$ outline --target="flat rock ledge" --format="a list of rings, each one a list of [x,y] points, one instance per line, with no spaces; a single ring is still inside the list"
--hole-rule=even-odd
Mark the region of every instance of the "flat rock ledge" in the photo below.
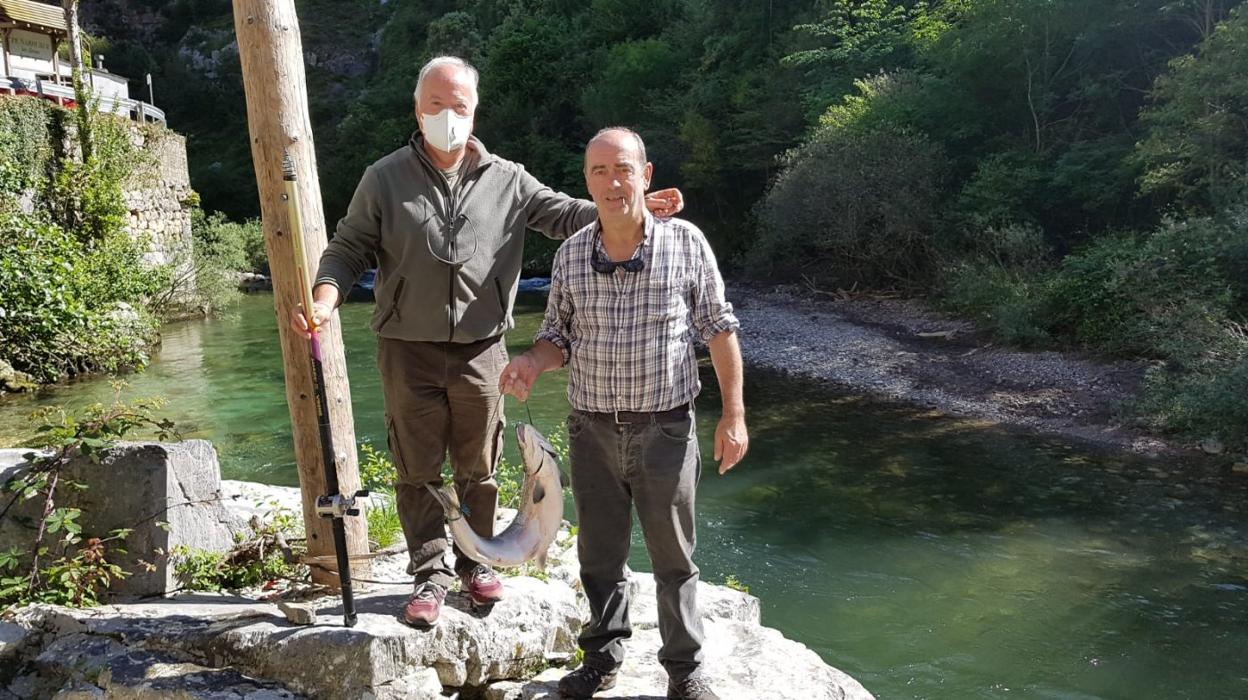
[[[276,600],[245,592],[231,595],[190,593],[81,610],[41,604],[8,613],[0,623],[0,700],[77,700],[90,698],[208,700],[278,700],[306,698],[333,700],[451,698],[501,700],[557,699],[556,682],[575,665],[577,635],[588,613],[578,589],[575,539],[565,530],[551,547],[549,568],[541,575],[505,575],[506,598],[488,611],[475,611],[457,591],[449,594],[440,624],[425,632],[404,625],[397,616],[412,587],[403,573],[407,554],[398,552],[374,560],[369,583],[357,584],[358,625],[343,628],[340,600],[329,595],[300,602],[316,616],[311,626],[290,623]],[[874,697],[854,679],[830,666],[808,648],[761,624],[759,599],[726,587],[701,583],[698,592],[706,633],[706,667],[721,698],[734,699],[868,700]],[[618,686],[600,698],[665,698],[666,676],[655,657],[660,644],[652,576],[631,573],[633,635]],[[264,492],[272,500],[298,499],[296,490],[225,481],[223,491]]]

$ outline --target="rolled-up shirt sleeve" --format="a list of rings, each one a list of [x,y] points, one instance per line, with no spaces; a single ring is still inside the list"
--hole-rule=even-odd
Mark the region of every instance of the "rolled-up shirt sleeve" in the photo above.
[[[546,308],[541,326],[535,336],[534,341],[546,340],[559,348],[562,354],[562,362],[565,367],[570,359],[570,343],[572,316],[574,309],[572,300],[566,289],[565,269],[566,247],[557,251],[552,267],[551,284]]]
[[[714,254],[705,236],[698,232],[694,236],[698,252],[698,259],[695,269],[696,278],[692,290],[692,322],[700,337],[705,343],[723,332],[739,330],[741,324],[733,312],[732,305],[726,300],[724,283]]]

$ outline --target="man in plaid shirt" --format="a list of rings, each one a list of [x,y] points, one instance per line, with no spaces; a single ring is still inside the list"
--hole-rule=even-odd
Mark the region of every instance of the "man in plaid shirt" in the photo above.
[[[694,501],[701,465],[692,404],[700,388],[694,349],[695,334],[708,344],[723,398],[723,411],[715,435],[715,453],[721,475],[742,459],[748,447],[742,392],[742,365],[736,333],[739,324],[724,296],[724,286],[708,243],[697,227],[680,219],[656,219],[647,212],[643,201],[653,171],[640,136],[628,129],[613,127],[599,132],[586,147],[585,164],[587,187],[598,208],[598,220],[570,237],[556,254],[546,315],[533,348],[509,362],[500,379],[500,390],[525,400],[540,373],[569,365],[568,397],[573,409],[568,421],[573,489],[579,525],[578,548],[583,586],[591,608],[591,619],[579,637],[585,663],[559,682],[562,698],[585,698],[613,686],[624,657],[623,641],[631,635],[626,567],[629,552],[632,508],[635,504],[656,579],[661,643],[659,658],[669,676],[668,699],[716,700],[701,670],[703,634],[696,603],[698,569],[691,559],[695,544]]]

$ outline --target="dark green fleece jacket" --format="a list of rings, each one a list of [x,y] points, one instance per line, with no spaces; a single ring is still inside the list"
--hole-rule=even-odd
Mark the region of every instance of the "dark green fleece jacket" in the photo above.
[[[519,164],[491,155],[474,136],[470,139],[464,164],[454,188],[425,154],[419,133],[406,145],[368,167],[320,262],[315,282],[336,285],[342,299],[365,270],[376,264],[375,309],[370,326],[380,336],[402,340],[468,343],[503,333],[514,326],[512,311],[522,262],[524,237],[528,228],[562,240],[597,218],[594,203],[576,199],[542,185]]]

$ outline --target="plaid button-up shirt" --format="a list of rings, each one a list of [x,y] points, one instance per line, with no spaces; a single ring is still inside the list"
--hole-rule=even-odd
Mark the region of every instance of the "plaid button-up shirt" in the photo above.
[[[723,332],[737,330],[740,325],[725,297],[723,282],[713,252],[700,229],[681,219],[658,220],[647,214],[643,241],[635,254],[645,260],[644,270],[632,273],[618,267],[613,273],[596,272],[591,266],[591,255],[596,247],[602,260],[608,260],[597,221],[573,235],[558,250],[553,263],[550,293],[544,319],[535,340],[547,340],[562,349],[564,362],[569,368],[568,398],[574,409],[596,412],[629,411],[644,412],[663,411],[693,400],[700,389],[694,346],[695,334],[705,342]]]

